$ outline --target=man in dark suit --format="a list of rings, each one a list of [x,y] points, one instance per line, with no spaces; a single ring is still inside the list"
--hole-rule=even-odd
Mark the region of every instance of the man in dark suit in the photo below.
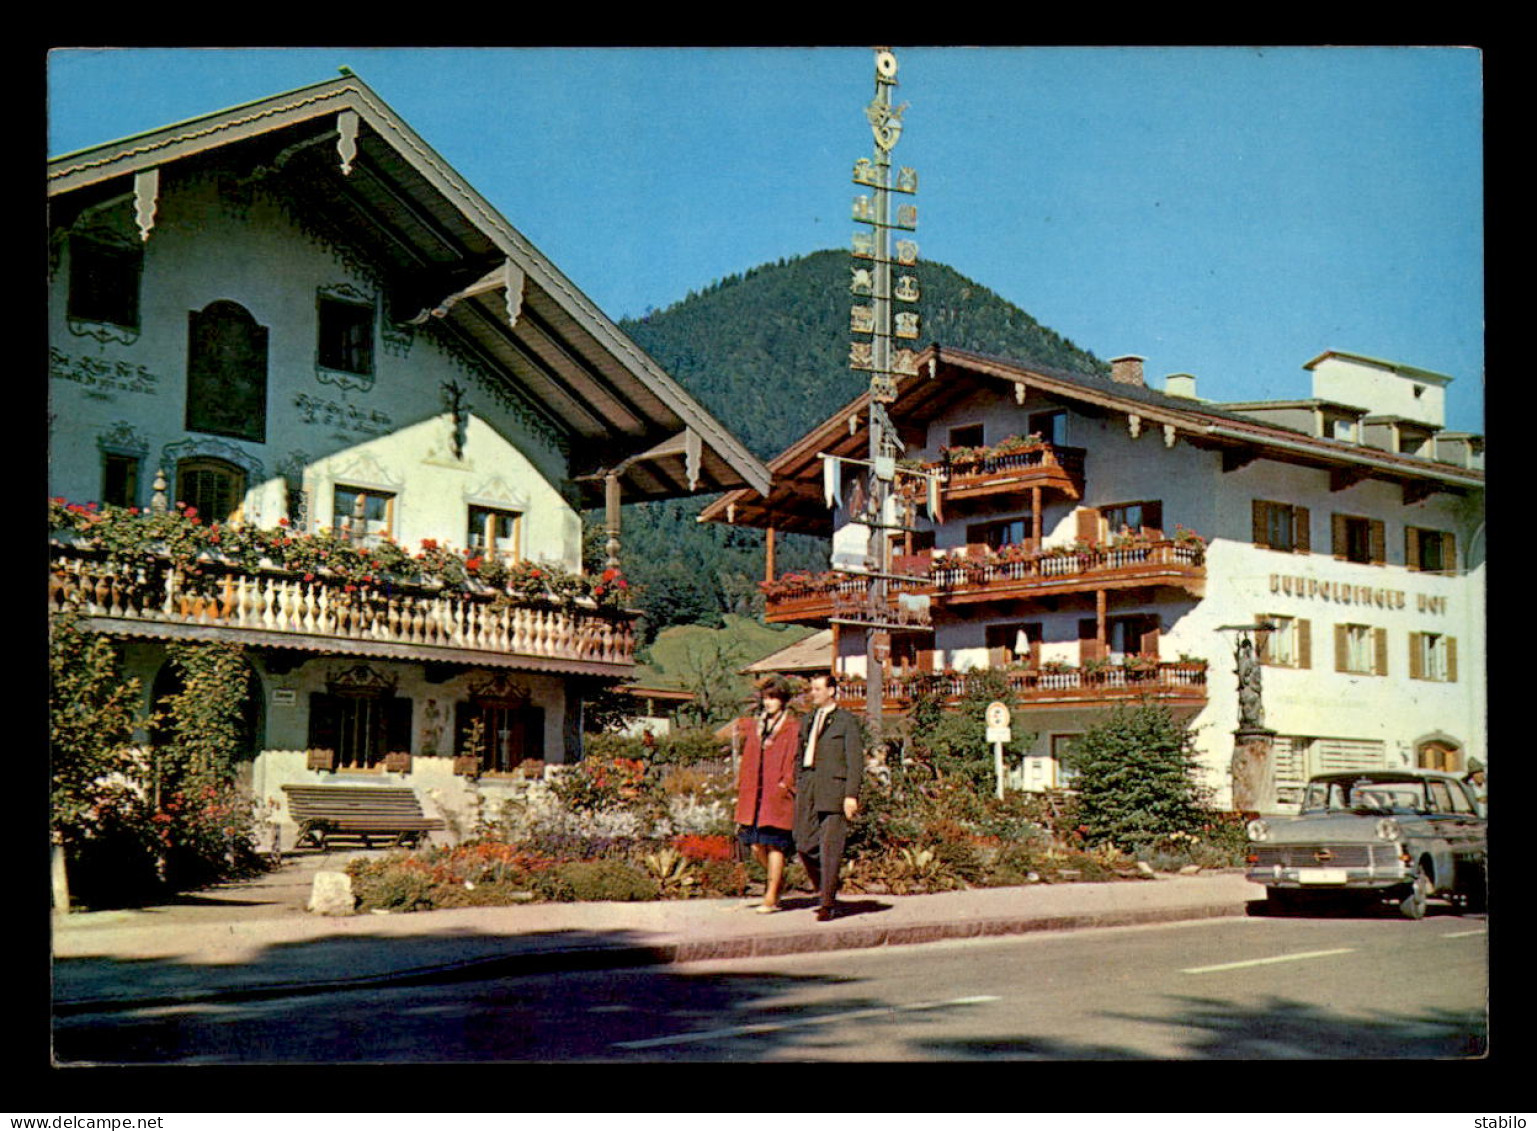
[[[836,679],[829,672],[813,676],[809,693],[815,712],[803,726],[806,741],[797,762],[795,826],[794,832],[796,847],[813,886],[819,891],[818,922],[834,919],[839,873],[849,822],[856,815],[864,765],[863,741],[856,717],[836,705]]]

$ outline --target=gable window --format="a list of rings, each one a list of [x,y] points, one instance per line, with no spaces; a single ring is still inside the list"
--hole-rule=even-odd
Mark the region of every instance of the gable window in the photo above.
[[[104,504],[126,508],[137,505],[139,490],[140,457],[106,451],[103,455],[101,500]]]
[[[133,329],[139,326],[139,302],[143,255],[142,248],[126,241],[120,242],[75,233],[69,240],[70,269],[67,308],[68,317],[75,320],[106,323]]]
[[[333,490],[333,532],[340,537],[371,544],[393,535],[395,494],[378,490],[338,485]]]
[[[1385,563],[1385,527],[1383,522],[1360,517],[1335,514],[1332,518],[1332,552],[1337,559],[1365,564],[1381,565]]]
[[[318,361],[321,367],[364,376],[373,374],[374,359],[373,342],[374,332],[374,310],[372,306],[325,297],[318,299]]]
[[[1405,527],[1405,559],[1407,568],[1414,571],[1444,573],[1456,572],[1456,553],[1455,536],[1447,532],[1411,527]]]
[[[1336,670],[1343,673],[1373,675],[1388,675],[1387,662],[1386,629],[1354,624],[1337,624],[1335,631]]]
[[[1457,678],[1457,662],[1456,639],[1445,634],[1412,632],[1409,635],[1410,663],[1410,678],[1436,682],[1455,682]]]
[[[265,442],[268,333],[242,305],[221,299],[189,315],[189,340],[185,426],[188,430],[217,434],[260,443]]]
[[[177,464],[175,500],[196,509],[196,514],[206,522],[225,522],[240,517],[246,488],[246,473],[234,464],[215,458],[200,457],[182,460]]]
[[[1310,551],[1309,511],[1305,507],[1261,500],[1252,500],[1252,540],[1256,546],[1284,552],[1306,553]]]
[[[497,555],[512,561],[521,560],[522,513],[480,506],[469,506],[468,511],[468,526],[466,544],[468,548]]]
[[[1263,665],[1304,669],[1311,668],[1311,623],[1306,619],[1274,614],[1263,614],[1256,619],[1258,623],[1270,625],[1271,631],[1256,634],[1259,660]]]

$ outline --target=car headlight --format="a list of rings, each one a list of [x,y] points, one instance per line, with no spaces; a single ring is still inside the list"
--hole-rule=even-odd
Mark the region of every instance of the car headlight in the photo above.
[[[1402,831],[1397,821],[1392,818],[1381,818],[1376,825],[1376,836],[1380,839],[1388,841],[1397,841],[1402,839]]]
[[[1248,839],[1255,841],[1264,841],[1270,838],[1270,828],[1267,822],[1262,819],[1256,819],[1249,822],[1246,828]]]

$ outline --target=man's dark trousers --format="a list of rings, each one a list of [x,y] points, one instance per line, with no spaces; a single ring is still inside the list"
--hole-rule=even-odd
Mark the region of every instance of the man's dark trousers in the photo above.
[[[795,844],[823,908],[832,908],[839,885],[839,872],[849,826],[844,809],[845,798],[858,797],[863,775],[863,744],[857,720],[845,710],[835,709],[829,713],[816,740],[814,764],[806,768],[803,757],[797,761]]]

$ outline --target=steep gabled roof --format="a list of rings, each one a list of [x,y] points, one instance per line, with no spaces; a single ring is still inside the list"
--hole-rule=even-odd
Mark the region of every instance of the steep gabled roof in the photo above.
[[[911,426],[910,446],[924,446],[915,430],[974,393],[980,385],[991,381],[1023,386],[1092,412],[1135,415],[1146,429],[1170,428],[1180,441],[1223,452],[1225,466],[1237,467],[1261,457],[1336,471],[1349,480],[1376,478],[1402,484],[1408,498],[1442,490],[1458,493],[1484,488],[1484,472],[1325,438],[1212,405],[1105,378],[931,345],[918,356],[919,375],[899,378],[897,398],[886,410],[900,432]],[[708,504],[698,521],[728,522],[822,535],[830,534],[832,516],[822,497],[820,453],[856,459],[868,458],[868,394],[861,394],[770,461],[773,489],[766,494],[737,489]]]
[[[585,503],[602,500],[601,472],[620,468],[626,502],[740,488],[768,491],[769,473],[738,439],[696,402],[354,74],[345,71],[341,77],[52,159],[48,167],[48,189],[54,226],[66,228],[86,209],[136,192],[153,204],[157,178],[213,169],[231,172],[237,180],[270,179],[339,245],[365,254],[384,279],[387,318],[398,324],[432,319],[460,347],[547,421],[565,441]]]

